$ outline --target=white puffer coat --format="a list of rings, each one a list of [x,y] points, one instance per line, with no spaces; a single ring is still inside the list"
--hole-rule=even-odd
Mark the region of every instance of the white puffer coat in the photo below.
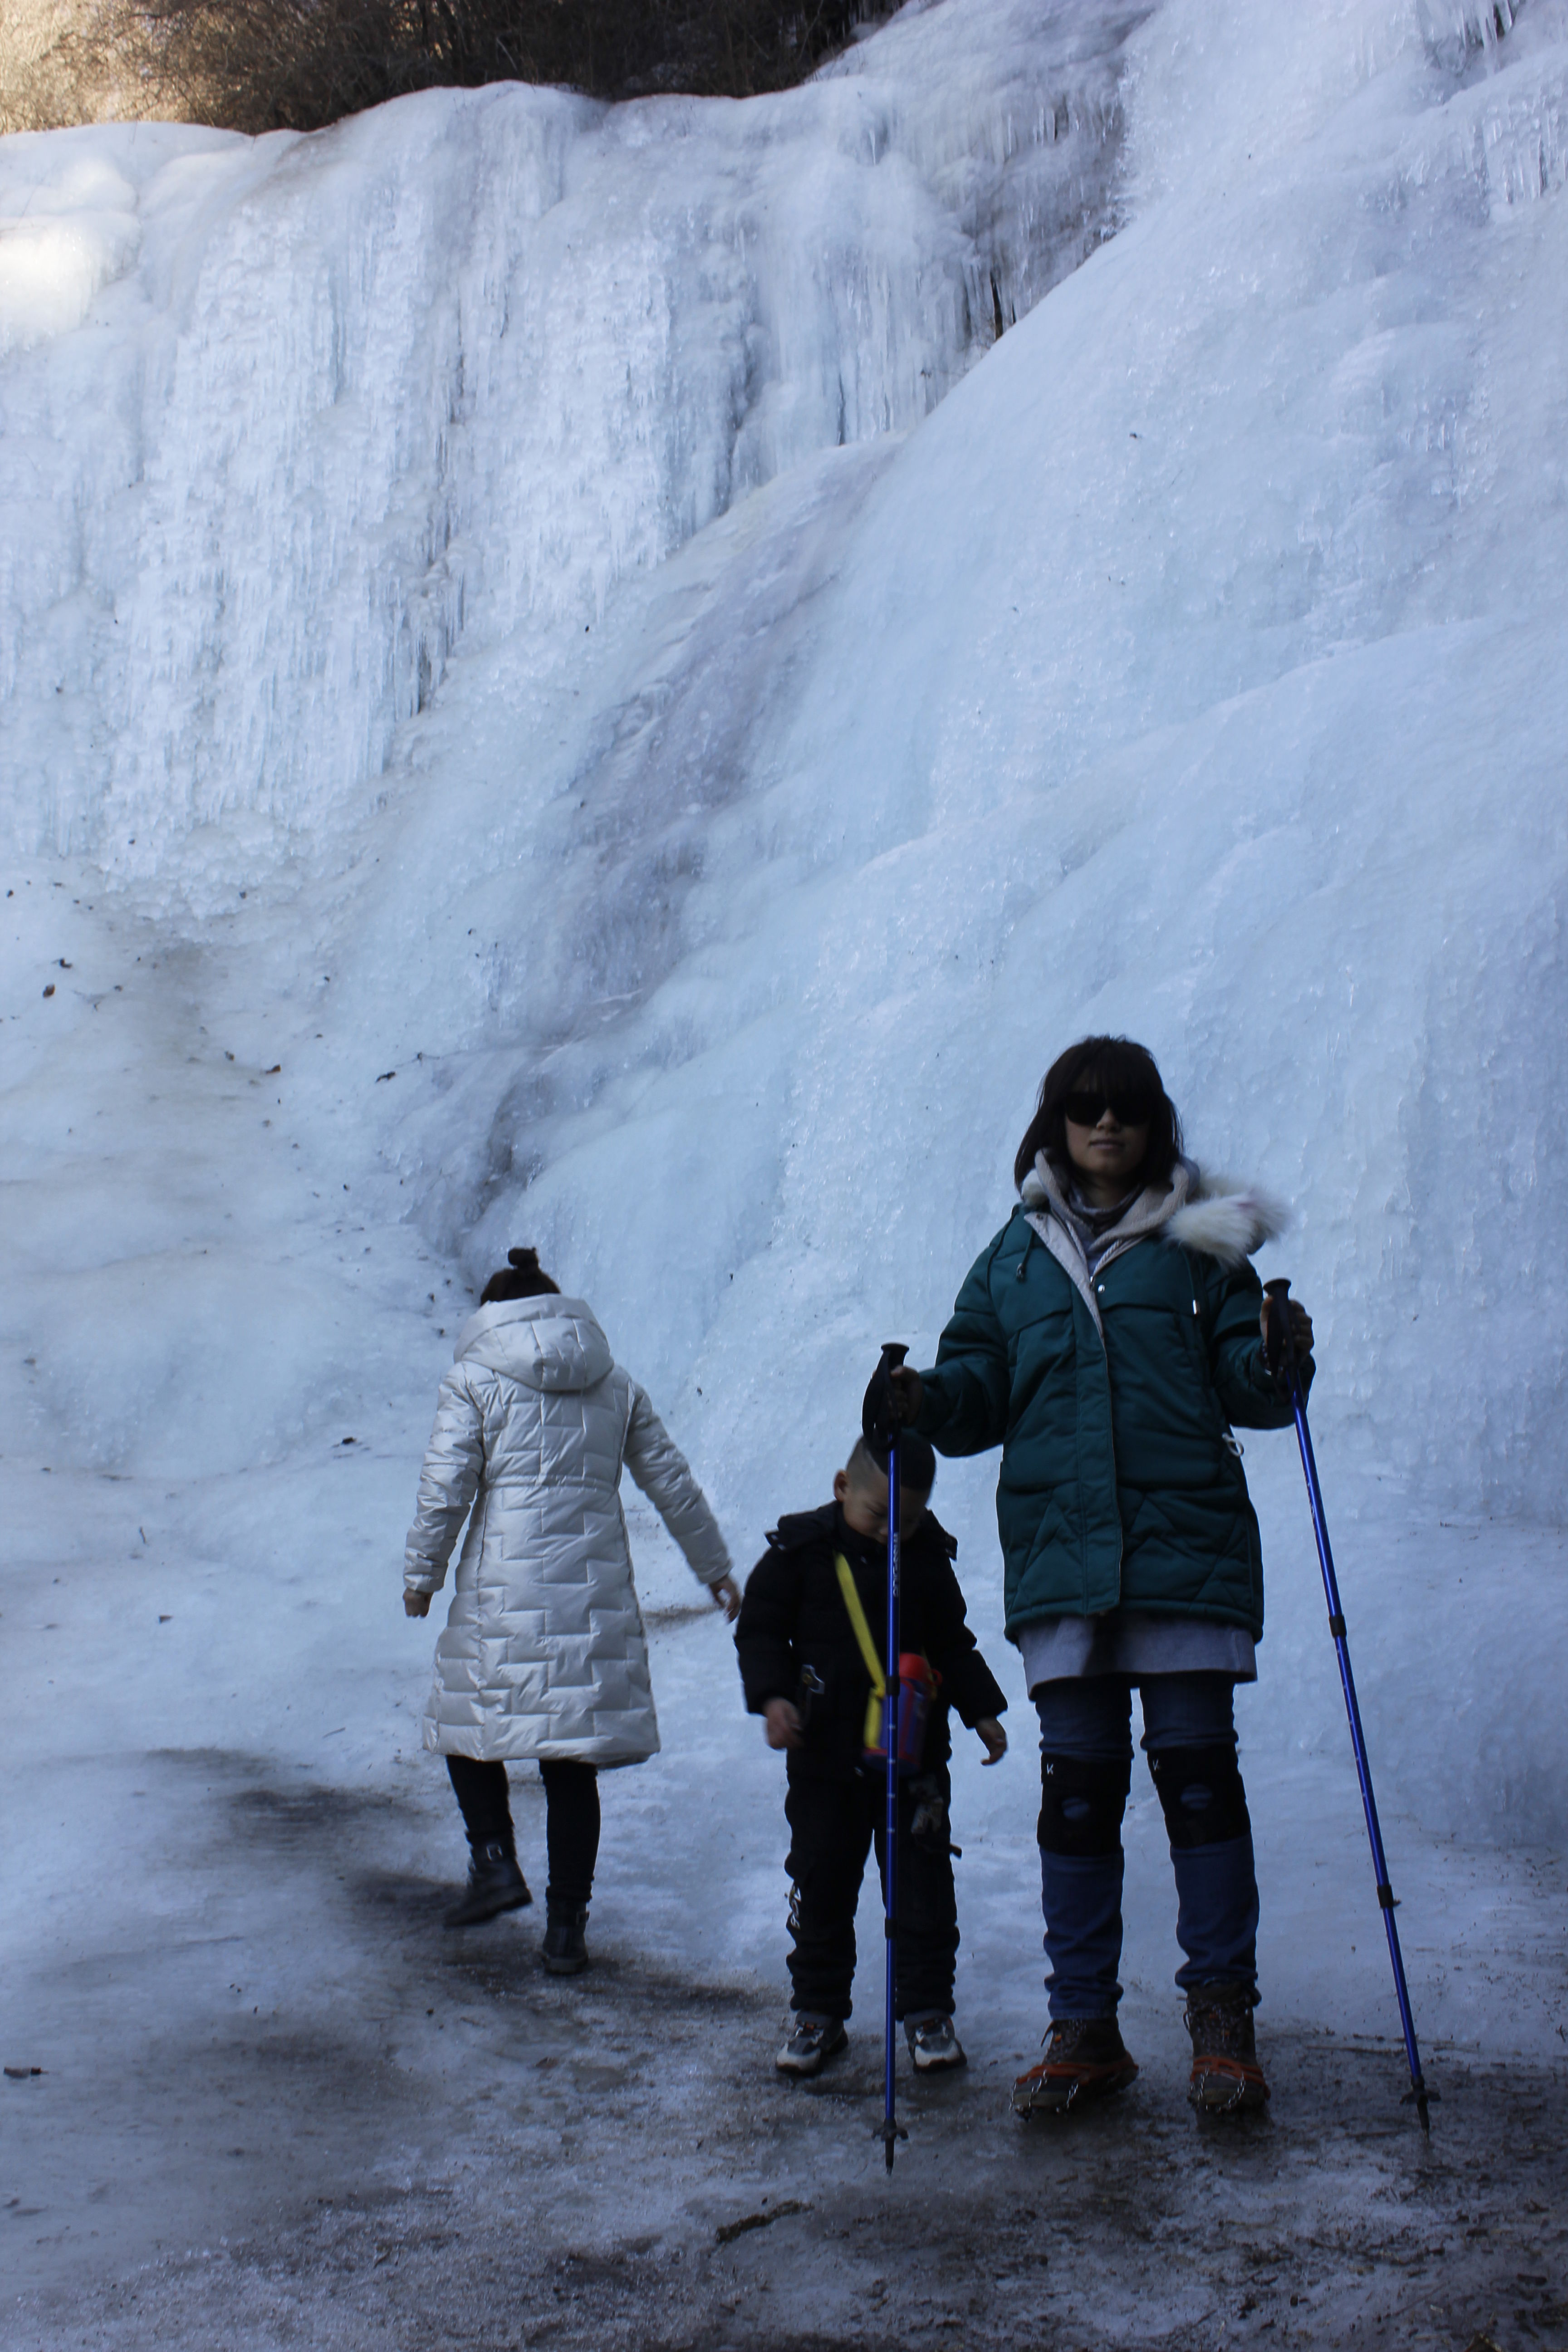
[[[424,1721],[426,1748],[481,1759],[564,1759],[607,1766],[642,1761],[659,1748],[645,1636],[618,1486],[623,1462],[655,1505],[699,1580],[710,1588],[731,1571],[726,1545],[704,1496],[642,1390],[614,1360],[605,1336],[585,1302],[552,1294],[482,1307],[458,1334],[453,1369],[444,1379],[405,1553],[405,1590],[424,1594],[439,1590],[458,1532],[472,1508]]]

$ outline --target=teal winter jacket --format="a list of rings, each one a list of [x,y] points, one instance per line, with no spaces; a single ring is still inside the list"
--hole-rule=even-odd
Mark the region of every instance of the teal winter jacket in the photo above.
[[[1146,1191],[1120,1223],[1091,1279],[1048,1164],[1026,1180],[1022,1202],[968,1273],[923,1387],[918,1426],[942,1454],[959,1456],[1003,1446],[997,1499],[1008,1637],[1040,1620],[1133,1609],[1244,1625],[1258,1639],[1264,1617],[1260,1540],[1232,1427],[1283,1428],[1291,1419],[1264,1366],[1259,1318],[1262,1289],[1247,1255],[1280,1228],[1279,1213],[1250,1193],[1206,1189],[1194,1166],[1182,1161],[1168,1190]]]

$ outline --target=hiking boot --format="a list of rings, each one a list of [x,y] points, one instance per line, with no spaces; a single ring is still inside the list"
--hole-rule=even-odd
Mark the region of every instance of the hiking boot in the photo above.
[[[499,1839],[487,1841],[472,1849],[467,1890],[463,1898],[444,1916],[444,1927],[457,1928],[485,1922],[503,1912],[530,1906],[532,1898],[509,1843]]]
[[[847,2047],[847,2037],[842,2020],[804,2012],[796,2014],[792,2033],[776,2055],[775,2065],[781,2073],[804,2079],[816,2075],[827,2060]]]
[[[559,1975],[574,1975],[586,1969],[591,1964],[585,1943],[585,1929],[589,1906],[561,1903],[547,1896],[547,1928],[540,1948],[541,1964],[547,1972]]]
[[[916,2073],[924,2074],[958,2069],[966,2063],[965,2054],[955,2032],[951,2016],[937,2013],[905,2020],[905,2031]]]
[[[1230,2114],[1258,2111],[1267,2103],[1270,2092],[1257,2057],[1252,2011],[1255,1997],[1249,1986],[1236,1984],[1214,1984],[1194,1989],[1188,1994],[1184,2018],[1193,2044],[1193,2064],[1188,2093],[1190,2103],[1203,2114]]]
[[[1026,2119],[1036,2114],[1065,2115],[1077,2105],[1123,2090],[1136,2078],[1138,2069],[1122,2042],[1114,2015],[1090,2019],[1062,2019],[1054,2021],[1046,2042],[1044,2058],[1015,2082],[1012,2099],[1014,2112]]]

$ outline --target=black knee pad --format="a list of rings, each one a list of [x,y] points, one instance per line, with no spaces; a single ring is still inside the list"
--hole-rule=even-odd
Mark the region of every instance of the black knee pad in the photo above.
[[[1121,1822],[1130,1790],[1131,1759],[1084,1759],[1047,1753],[1042,1753],[1042,1804],[1037,1825],[1037,1843],[1046,1852],[1085,1858],[1119,1852]]]
[[[1150,1769],[1160,1799],[1172,1849],[1194,1848],[1227,1842],[1249,1833],[1250,1823],[1234,1743],[1221,1742],[1206,1746],[1176,1748],[1150,1753]]]

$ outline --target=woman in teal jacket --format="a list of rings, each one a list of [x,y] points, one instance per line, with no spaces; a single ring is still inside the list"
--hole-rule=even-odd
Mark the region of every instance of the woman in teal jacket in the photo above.
[[[1252,1679],[1264,1609],[1259,1538],[1233,1427],[1284,1428],[1291,1420],[1263,1364],[1264,1293],[1248,1257],[1284,1221],[1259,1194],[1207,1181],[1183,1154],[1180,1121],[1151,1055],[1127,1039],[1084,1038],[1051,1066],[1015,1165],[1020,1204],[967,1275],[931,1371],[895,1373],[900,1414],[949,1455],[1003,1447],[997,1506],[1005,1570],[1006,1632],[1020,1648],[1042,1729],[1041,1866],[1051,2024],[1044,2058],[1015,2085],[1017,2112],[1066,2111],[1078,2100],[1124,2088],[1138,2072],[1119,2034],[1122,1817],[1131,1780],[1131,1689],[1140,1686],[1145,1750],[1168,1828],[1177,1888],[1181,1985],[1194,2053],[1190,2096],[1200,2108],[1257,2107],[1268,2096],[1253,2041],[1258,1894],[1233,1719],[1234,1683]],[[1311,1323],[1294,1305],[1296,1345],[1310,1383]]]

